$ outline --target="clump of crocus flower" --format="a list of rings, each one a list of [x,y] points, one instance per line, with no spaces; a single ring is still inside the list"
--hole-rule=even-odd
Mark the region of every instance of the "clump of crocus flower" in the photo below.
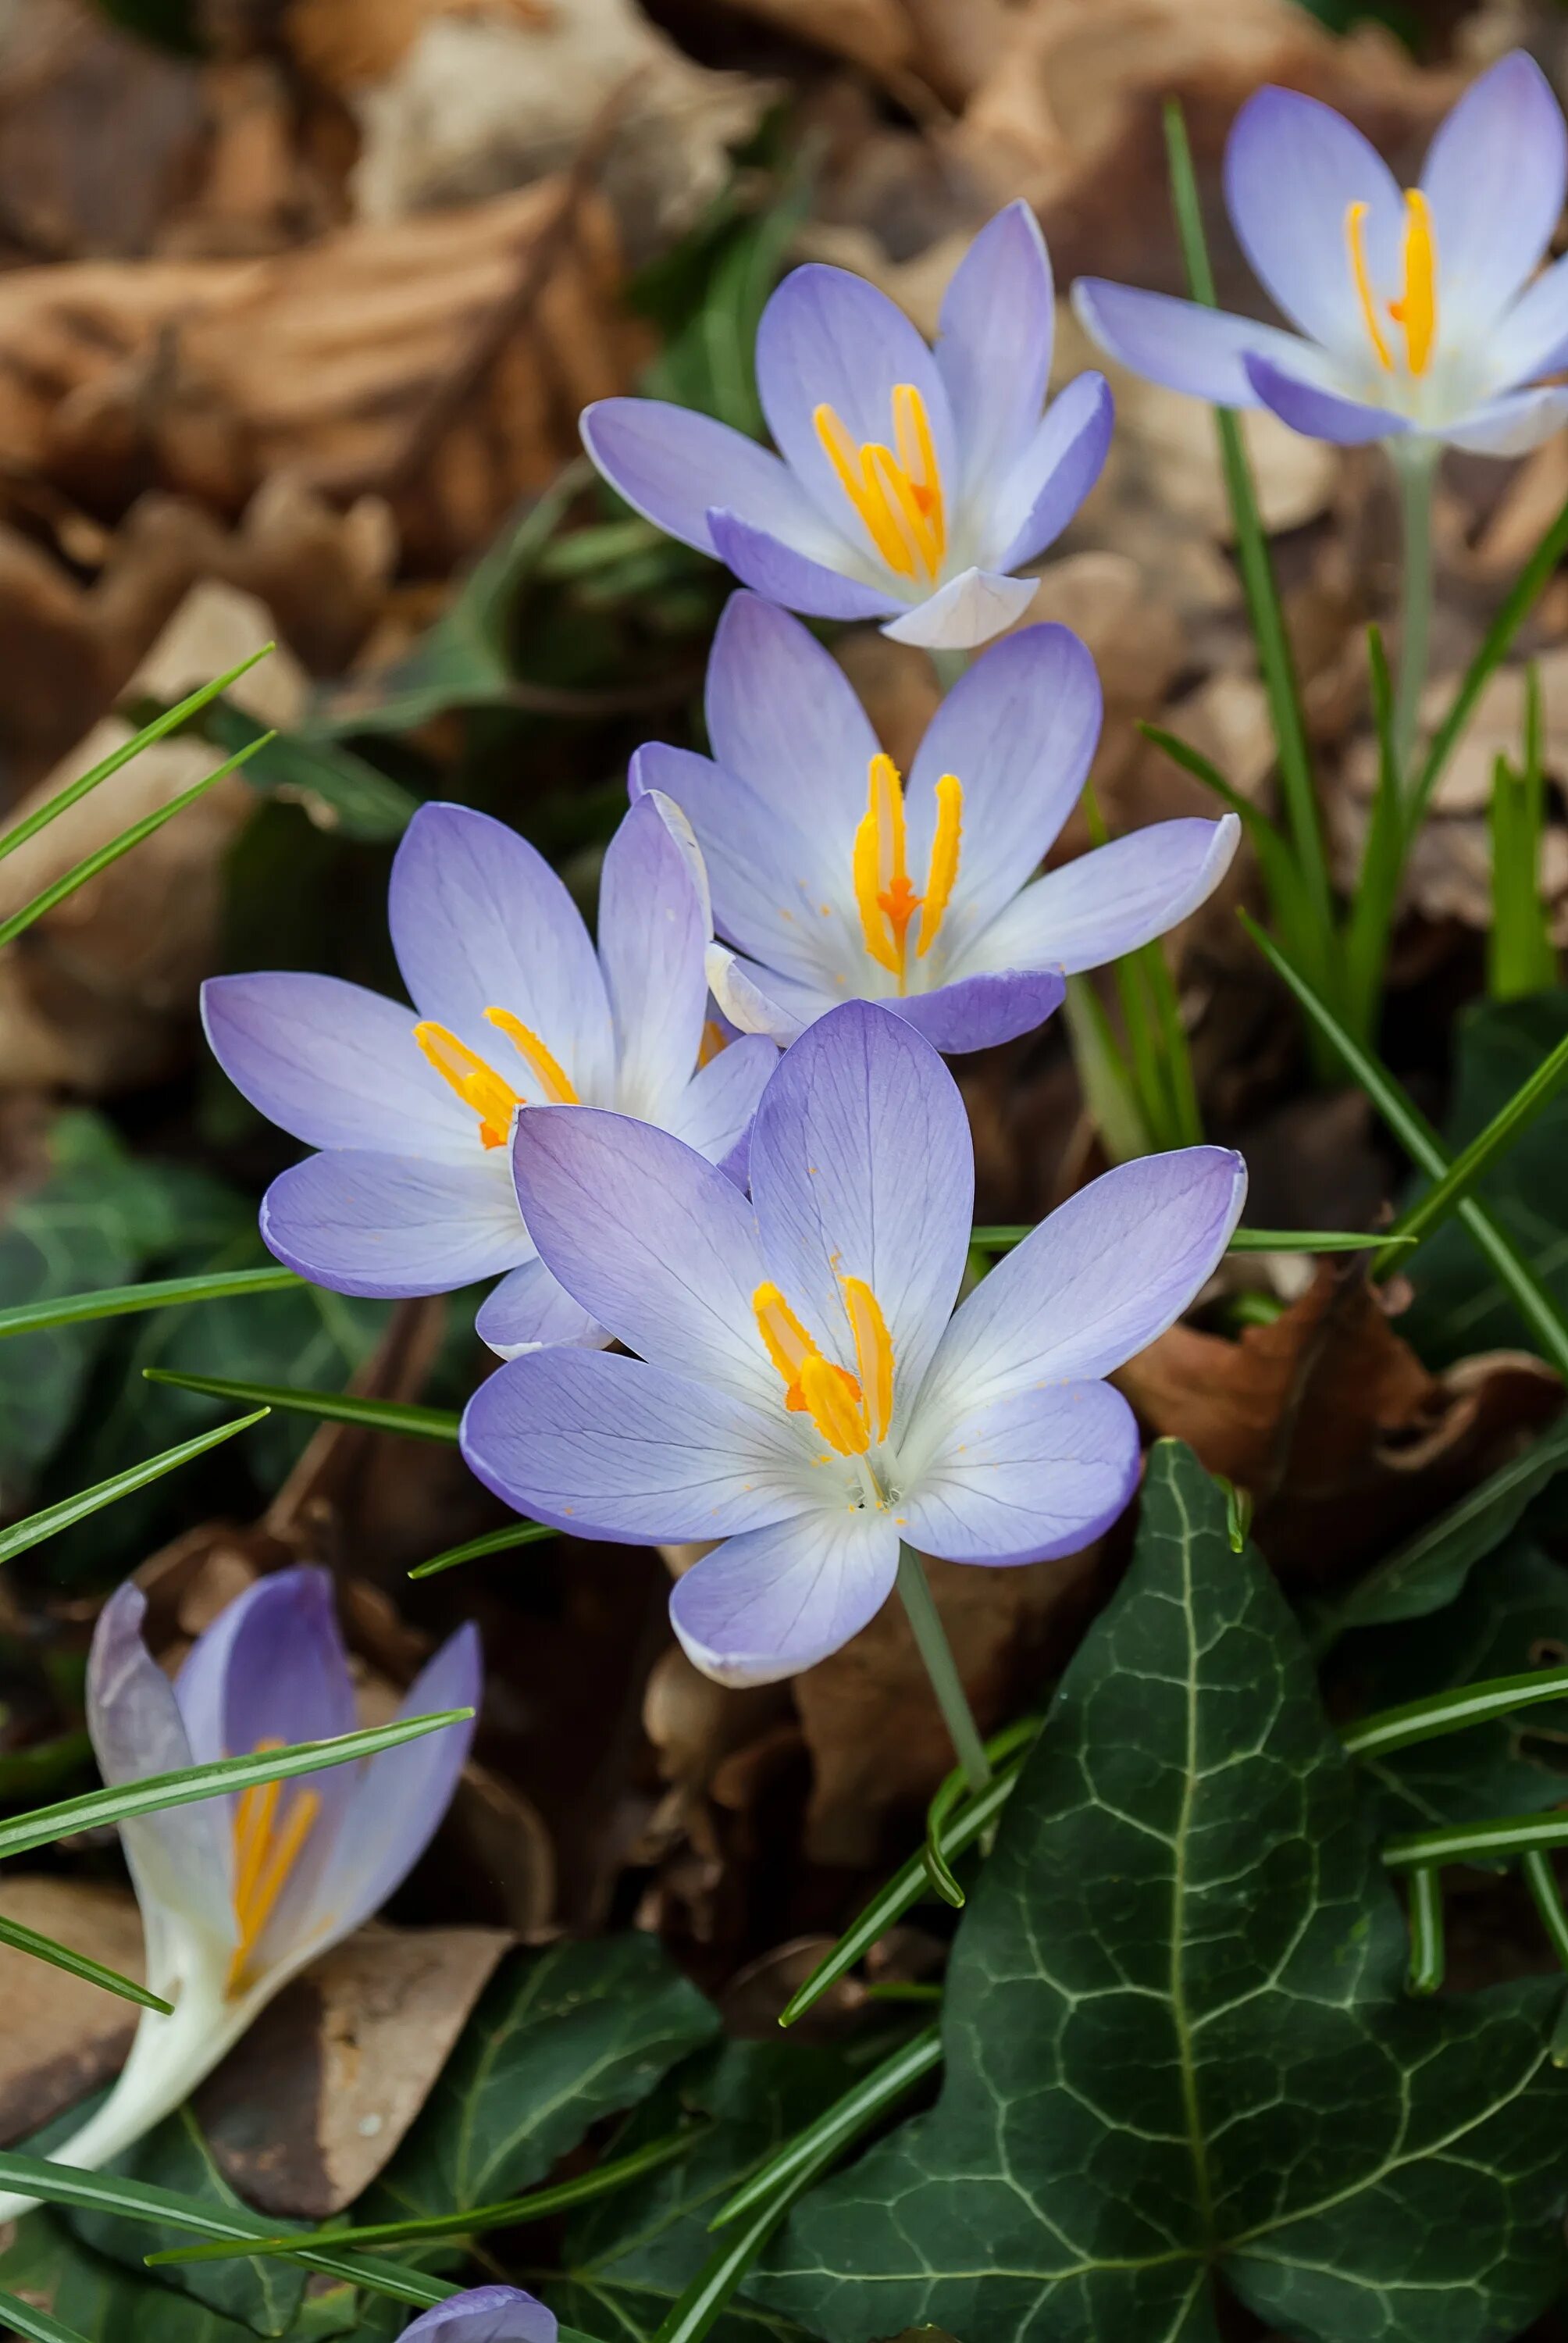
[[[374,1297],[440,1292],[500,1275],[478,1316],[480,1335],[501,1353],[535,1344],[605,1339],[540,1263],[518,1209],[510,1166],[511,1125],[524,1103],[609,1107],[660,1123],[716,1162],[737,1155],[776,1053],[755,1037],[710,1052],[705,954],[710,930],[705,877],[683,815],[655,795],[629,809],[605,854],[597,948],[561,880],[532,846],[501,822],[457,805],[427,805],[415,815],[395,857],[388,898],[391,937],[413,1009],[331,977],[286,970],[213,979],[203,990],[207,1040],[230,1079],[271,1120],[319,1151],[278,1177],[263,1201],[261,1232],[280,1261],[328,1289]]]
[[[556,2316],[531,2294],[506,2285],[491,2285],[457,2293],[421,2315],[403,2331],[400,2343],[556,2343],[558,2330]]]
[[[292,1976],[371,1917],[417,1863],[445,1814],[470,1745],[472,1725],[455,1724],[371,1758],[125,1820],[120,1831],[143,1921],[148,1986],[174,2006],[172,2015],[144,2011],[126,2066],[99,2109],[52,2155],[61,2163],[94,2169],[126,2149],[186,2098]],[[143,1642],[144,1595],[127,1582],[106,1603],[95,1634],[88,1667],[87,1723],[101,1774],[112,1787],[200,1763],[352,1733],[357,1723],[353,1688],[326,1572],[298,1567],[257,1581],[198,1636],[171,1684]],[[416,1680],[398,1714],[410,1718],[477,1706],[481,1674],[477,1638],[467,1627],[452,1637]],[[0,2196],[0,2221],[28,2208],[30,2200]]]
[[[1055,323],[1050,261],[1032,213],[1015,202],[976,236],[943,299],[934,351],[895,304],[865,280],[839,268],[810,264],[788,275],[764,309],[755,348],[759,395],[778,455],[713,418],[663,402],[618,397],[588,407],[582,419],[583,442],[601,473],[627,501],[668,533],[719,558],[746,584],[786,607],[825,618],[880,620],[890,637],[933,649],[973,647],[1002,630],[1029,606],[1036,581],[1013,574],[1048,548],[1072,518],[1102,468],[1112,419],[1109,390],[1099,374],[1080,375],[1044,412]]]
[[[1266,86],[1240,109],[1226,148],[1225,196],[1233,227],[1252,268],[1296,332],[1157,294],[1093,279],[1080,280],[1073,298],[1086,327],[1103,349],[1144,377],[1229,407],[1265,405],[1301,432],[1337,443],[1426,437],[1483,453],[1512,456],[1540,443],[1568,417],[1568,388],[1541,383],[1568,363],[1568,259],[1532,280],[1561,215],[1568,173],[1568,135],[1553,92],[1532,58],[1514,52],[1472,84],[1435,134],[1417,186],[1404,191],[1362,134],[1324,104],[1294,91]]]
[[[543,1110],[524,1119],[516,1146],[518,1191],[541,1254],[569,1293],[637,1353],[539,1352],[504,1366],[480,1387],[464,1418],[463,1451],[477,1475],[515,1507],[582,1535],[630,1543],[723,1541],[680,1578],[670,1597],[673,1627],[696,1665],[725,1683],[760,1683],[792,1674],[836,1651],[874,1615],[894,1587],[903,1547],[967,1564],[1006,1565],[1077,1551],[1120,1514],[1137,1483],[1141,1447],[1131,1409],[1103,1377],[1169,1326],[1201,1287],[1225,1249],[1245,1196],[1245,1166],[1231,1151],[1204,1146],[1131,1162],[1092,1182],[1030,1234],[955,1310],[970,1239],[974,1156],[962,1100],[940,1057],[900,1016],[855,1001],[823,1016],[784,1054],[765,1091],[752,1132],[750,1200],[687,1146],[623,1117]]]
[[[719,944],[708,955],[713,994],[735,1024],[787,1043],[831,1007],[855,997],[882,1000],[946,1052],[977,1050],[1034,1030],[1060,1003],[1067,973],[1095,968],[1161,935],[1204,900],[1228,868],[1240,833],[1237,819],[1165,820],[1091,851],[1041,878],[1034,875],[1080,797],[1100,733],[1102,698],[1091,655],[1064,626],[1030,627],[986,650],[948,692],[916,753],[906,785],[881,749],[845,672],[803,626],[772,605],[744,592],[732,598],[720,621],[708,670],[706,717],[714,759],[655,743],[633,759],[632,789],[658,788],[689,815],[708,867]]]

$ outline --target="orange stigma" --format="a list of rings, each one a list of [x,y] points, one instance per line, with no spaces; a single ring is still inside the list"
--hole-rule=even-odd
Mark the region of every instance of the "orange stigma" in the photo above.
[[[893,1347],[886,1322],[871,1288],[859,1278],[839,1279],[855,1345],[859,1376],[825,1357],[777,1285],[766,1281],[753,1292],[753,1310],[762,1340],[786,1387],[786,1406],[791,1412],[808,1413],[830,1450],[843,1456],[859,1456],[887,1437],[893,1404]]]
[[[940,930],[958,873],[961,838],[963,789],[956,775],[943,775],[936,786],[937,814],[925,891],[917,893],[908,870],[905,807],[900,775],[886,754],[878,754],[869,764],[869,808],[857,830],[853,851],[853,881],[866,949],[871,958],[895,976],[900,996],[907,988],[909,930],[917,913],[921,917],[916,959],[924,958]]]
[[[819,440],[844,492],[879,556],[896,574],[912,582],[935,583],[948,550],[941,478],[925,402],[917,387],[900,383],[890,393],[895,449],[872,440],[857,445],[831,405],[822,403],[814,409],[813,421]]]

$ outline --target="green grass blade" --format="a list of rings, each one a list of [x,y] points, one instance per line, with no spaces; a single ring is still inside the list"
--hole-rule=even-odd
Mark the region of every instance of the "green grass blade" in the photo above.
[[[1463,1685],[1374,1714],[1341,1731],[1344,1748],[1354,1757],[1377,1755],[1462,1731],[1539,1703],[1568,1696],[1568,1666],[1558,1666]]]
[[[1422,1866],[1411,1870],[1408,1880],[1408,1923],[1411,1942],[1406,1989],[1412,1995],[1424,1997],[1440,1990],[1445,1969],[1444,1930],[1441,1875],[1437,1866]]]
[[[1299,935],[1307,907],[1292,846],[1267,814],[1230,784],[1209,758],[1178,736],[1152,722],[1139,720],[1134,729],[1213,793],[1226,808],[1239,817],[1257,858],[1278,922],[1284,932]]]
[[[25,2154],[0,2150],[0,2187],[52,2204],[165,2226],[183,2227],[207,2237],[243,2240],[270,2236],[274,2226],[262,2216],[189,2199],[171,2190],[110,2173],[88,2171]],[[374,2258],[322,2253],[310,2256],[310,2266],[327,2274],[421,2307],[432,2307],[457,2290],[453,2285]]]
[[[33,923],[175,818],[208,789],[243,765],[273,735],[266,735],[226,760],[208,775],[162,807],[146,815],[66,871],[0,925],[0,948],[13,941]]]
[[[511,2199],[453,2212],[356,2227],[327,2228],[246,2240],[164,2249],[144,2257],[147,2267],[253,2257],[304,2257],[313,2250],[354,2250],[394,2244],[465,2237],[546,2217],[609,2195],[691,2152],[706,2127],[695,2125],[568,2180]]]
[[[1312,987],[1244,911],[1239,915],[1260,949],[1360,1086],[1363,1089],[1419,1168],[1439,1182],[1450,1171],[1450,1161],[1436,1132],[1380,1062],[1351,1036]],[[1568,1328],[1552,1299],[1507,1235],[1474,1196],[1461,1199],[1456,1212],[1559,1373],[1568,1376]]]
[[[1516,770],[1501,753],[1494,759],[1489,816],[1493,915],[1488,940],[1488,993],[1495,1001],[1517,1000],[1553,985],[1558,963],[1541,883],[1546,813],[1542,702],[1538,671],[1533,663],[1526,670],[1523,764]]]
[[[146,1381],[220,1397],[243,1401],[377,1431],[453,1443],[457,1441],[460,1420],[457,1412],[360,1397],[357,1394],[254,1384],[245,1381],[147,1368],[142,1371]]]
[[[12,853],[151,745],[176,729],[227,689],[275,649],[270,642],[216,680],[202,687],[150,722],[87,772],[73,780],[24,820],[0,837],[0,860]]]
[[[1522,1858],[1521,1869],[1559,1963],[1568,1969],[1568,1916],[1549,1855],[1544,1850],[1528,1850]]]
[[[1378,1233],[1338,1231],[1276,1231],[1241,1227],[1233,1232],[1226,1251],[1237,1253],[1303,1252],[1323,1253],[1367,1251],[1392,1244],[1407,1245],[1415,1240]],[[976,1225],[971,1231],[970,1244],[980,1251],[1007,1251],[1031,1234],[1035,1224]]]
[[[173,2015],[173,2005],[130,1978],[20,1923],[0,1916],[0,1944],[25,1956],[35,1958],[134,2004],[166,2015]]]
[[[523,1521],[484,1534],[457,1547],[446,1551],[412,1568],[407,1575],[415,1580],[430,1577],[473,1560],[531,1544],[559,1534],[552,1525]]]
[[[80,1520],[145,1486],[262,1421],[270,1412],[265,1405],[253,1413],[201,1433],[0,1530],[0,1563],[6,1562]]]
[[[812,2178],[912,2088],[941,2065],[942,2050],[939,2028],[934,2025],[923,2030],[864,2078],[810,2125],[789,2140],[728,2200],[709,2224],[711,2230],[720,2230],[761,2207],[775,2203],[781,2193],[799,2194],[803,2172]]]
[[[157,1309],[294,1287],[306,1282],[293,1271],[275,1266],[145,1282],[0,1309],[0,1339],[75,1323],[106,1320]]]
[[[1446,1172],[1394,1222],[1389,1240],[1420,1241],[1452,1216],[1494,1161],[1515,1140],[1568,1076],[1568,1039],[1566,1035],[1476,1137],[1452,1161]],[[1395,1264],[1398,1252],[1380,1252],[1371,1266],[1375,1278]]]
[[[1290,645],[1240,424],[1234,412],[1217,407],[1215,417],[1242,583],[1271,709],[1279,758],[1282,799],[1311,927],[1309,935],[1298,935],[1298,948],[1315,939],[1313,967],[1331,968],[1334,900]],[[1191,296],[1204,307],[1218,306],[1188,140],[1180,105],[1171,100],[1164,109],[1167,154],[1175,216]]]
[[[331,1738],[203,1764],[82,1795],[0,1823],[0,1862],[80,1832],[122,1821],[367,1757],[467,1719],[474,1714],[468,1709],[457,1709],[404,1720]]]
[[[1146,1125],[1133,1074],[1090,975],[1077,974],[1067,977],[1063,1014],[1076,1070],[1089,1111],[1106,1151],[1115,1162],[1127,1161],[1151,1152],[1154,1141]]]
[[[87,2339],[47,2312],[7,2292],[0,2292],[0,2326],[32,2343],[87,2343]]]
[[[1476,1823],[1458,1825],[1391,1837],[1382,1849],[1382,1862],[1391,1868],[1402,1870],[1425,1865],[1457,1863],[1483,1866],[1506,1861],[1533,1850],[1544,1850],[1568,1845],[1568,1811],[1559,1809],[1543,1814],[1506,1816]]]

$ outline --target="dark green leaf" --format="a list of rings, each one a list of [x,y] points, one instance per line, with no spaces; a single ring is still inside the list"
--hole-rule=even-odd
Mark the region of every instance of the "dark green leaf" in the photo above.
[[[1223,1495],[1186,1451],[1163,1442],[1152,1453],[1133,1568],[1070,1665],[958,1932],[943,2006],[948,2072],[940,2105],[804,2200],[755,2292],[837,2343],[933,2321],[961,2336],[1045,2343],[1215,2343],[1214,2277],[1294,2343],[1474,2343],[1515,2333],[1553,2298],[1563,2277],[1563,2130],[1568,2079],[1551,2066],[1546,2044],[1561,1986],[1541,1979],[1433,2003],[1404,1996],[1405,1933],[1292,1618],[1257,1557],[1231,1551]]]
[[[245,779],[258,793],[301,805],[315,826],[362,842],[393,841],[402,835],[420,801],[409,791],[350,750],[332,741],[314,739],[301,733],[279,733],[267,737],[266,745],[256,749],[245,766]],[[217,702],[208,712],[205,726],[210,737],[220,745],[240,752],[263,737],[263,728],[232,703]]]
[[[410,2134],[355,2217],[370,2224],[421,2217],[498,2200],[540,2180],[598,2118],[644,2100],[669,2067],[718,2030],[712,2006],[676,1972],[652,1938],[638,1935],[584,1944],[566,1943],[513,1960],[487,1989]]]

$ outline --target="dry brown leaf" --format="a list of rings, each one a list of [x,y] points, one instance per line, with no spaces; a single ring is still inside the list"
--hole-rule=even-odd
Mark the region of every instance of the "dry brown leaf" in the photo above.
[[[0,1946],[0,2145],[13,2145],[93,2092],[119,2070],[136,2029],[139,2012],[122,1999],[23,1953]],[[0,1884],[0,1916],[40,1932],[140,1983],[144,1975],[141,1924],[135,1897],[119,1887],[50,1875],[7,1875]]]
[[[223,2066],[195,2095],[193,2105],[226,2179],[250,2202],[267,2213],[320,2220],[350,2204],[385,2166],[417,2116],[480,1994],[513,1940],[508,1932],[476,1928],[394,1929],[373,1923],[312,1966],[270,2005]]]
[[[819,47],[899,85],[908,74],[916,55],[916,35],[906,6],[899,0],[725,0],[729,8],[759,20],[802,41]]]
[[[1234,1342],[1179,1323],[1111,1377],[1152,1433],[1185,1440],[1205,1466],[1251,1494],[1258,1541],[1272,1564],[1289,1580],[1315,1584],[1350,1574],[1486,1475],[1555,1416],[1563,1402],[1560,1380],[1540,1362],[1523,1353],[1487,1353],[1433,1376],[1398,1334],[1359,1266],[1324,1262],[1308,1291],[1270,1325],[1247,1327]]]

